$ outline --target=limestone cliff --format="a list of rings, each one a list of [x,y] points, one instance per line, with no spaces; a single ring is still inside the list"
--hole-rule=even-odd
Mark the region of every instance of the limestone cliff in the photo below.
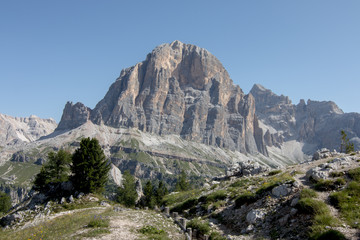
[[[267,146],[275,145],[279,146],[285,141],[295,140],[313,146],[307,149],[310,152],[306,152],[306,148],[302,149],[308,154],[310,154],[317,149],[325,147],[331,149],[335,149],[339,150],[340,144],[340,131],[344,129],[358,150],[360,147],[360,114],[356,113],[344,113],[334,102],[328,101],[314,101],[308,100],[306,104],[303,99],[296,105],[291,103],[288,97],[282,95],[278,96],[271,91],[256,83],[250,92],[254,96],[256,104],[256,114],[259,118],[268,128],[264,136]]]
[[[113,127],[128,127],[137,128],[142,131],[162,135],[173,134],[180,135],[183,139],[231,149],[246,153],[255,153],[260,152],[267,156],[267,150],[264,143],[262,130],[255,115],[255,100],[251,94],[245,95],[239,86],[234,85],[227,72],[218,59],[206,50],[193,45],[181,43],[177,40],[170,44],[164,44],[157,47],[147,56],[146,60],[122,71],[119,78],[113,83],[104,98],[91,110],[79,103],[74,105],[67,103],[58,130],[74,128],[81,125],[89,119],[96,124],[103,124]]]
[[[56,127],[57,127],[57,123],[52,119],[42,119],[38,117],[33,115],[29,117],[12,117],[4,114],[0,114],[0,145],[14,144],[18,142],[31,142],[36,140],[43,136],[47,135],[53,132]]]

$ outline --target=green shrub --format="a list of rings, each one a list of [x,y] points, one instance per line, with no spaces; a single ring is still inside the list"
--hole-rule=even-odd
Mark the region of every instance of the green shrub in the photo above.
[[[350,178],[356,181],[360,181],[360,168],[355,168],[357,169],[353,169],[349,170],[348,174]]]
[[[243,187],[249,183],[251,181],[248,179],[241,179],[239,180],[238,180],[231,184],[230,187],[234,187],[238,188],[239,187]]]
[[[256,194],[249,192],[244,194],[243,194],[238,197],[235,201],[235,206],[236,208],[240,208],[243,204],[250,204],[254,202],[258,199]]]
[[[204,202],[208,203],[211,202],[215,202],[219,200],[223,200],[226,199],[227,195],[226,191],[224,190],[219,190],[217,191],[212,193],[206,196],[201,197],[199,200],[200,202]]]
[[[189,209],[196,206],[198,203],[198,199],[196,198],[192,198],[190,199],[189,199],[185,201],[184,202],[177,205],[170,210],[173,212],[178,212],[180,213],[187,209]]]
[[[313,190],[308,188],[306,188],[302,190],[300,194],[300,197],[301,199],[306,198],[313,198],[317,197],[317,193]]]
[[[342,172],[330,172],[329,176],[335,178],[336,177],[340,177],[344,176],[344,173]]]
[[[220,234],[221,233],[216,232],[212,232],[210,235],[210,240],[226,240],[228,239]]]
[[[87,226],[88,227],[90,228],[109,227],[109,221],[108,219],[104,219],[102,218],[104,217],[100,216],[95,215],[93,219],[91,219]]]
[[[209,233],[211,229],[209,223],[204,221],[202,221],[199,219],[192,219],[192,220],[188,222],[187,227],[194,229],[197,229],[198,234],[204,235]]]
[[[163,234],[165,233],[164,230],[160,229],[158,229],[155,227],[148,225],[146,226],[145,226],[138,230],[140,233],[145,234]]]
[[[282,170],[272,170],[274,171],[270,171],[268,174],[269,176],[273,176],[278,174],[282,172]]]
[[[316,236],[316,240],[346,240],[346,237],[340,232],[336,230],[330,229],[332,230],[326,230],[328,231],[321,233],[317,238]]]
[[[304,199],[300,199],[297,205],[298,209],[302,212],[313,215],[320,214],[328,214],[329,212],[329,210],[327,206],[324,202],[310,198],[302,198]]]
[[[359,209],[360,201],[360,183],[358,182],[352,181],[354,182],[350,182],[348,186],[343,190],[339,192],[334,193],[330,195],[330,203],[334,206],[339,209],[341,214],[346,220],[348,224],[356,228],[360,227],[354,223],[360,221],[360,207]]]
[[[332,180],[320,180],[316,182],[314,186],[315,190],[320,191],[329,191],[337,189],[340,186],[346,184],[346,181],[343,179],[340,178],[334,181]]]

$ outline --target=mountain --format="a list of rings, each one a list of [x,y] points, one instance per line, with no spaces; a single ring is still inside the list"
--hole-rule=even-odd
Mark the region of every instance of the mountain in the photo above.
[[[36,116],[32,115],[29,117],[12,117],[4,114],[0,114],[0,146],[11,145],[20,142],[31,142],[36,140],[43,136],[45,136],[53,132],[57,126],[57,123],[52,119],[42,119]]]
[[[89,120],[98,125],[103,124],[112,127],[126,127],[135,128],[145,132],[161,135],[175,134],[181,136],[183,139],[252,154],[259,152],[266,156],[268,155],[267,150],[264,145],[263,134],[255,114],[255,102],[253,96],[244,94],[240,87],[235,85],[218,59],[206,50],[193,45],[183,43],[175,41],[170,44],[164,44],[157,47],[147,56],[146,60],[122,71],[119,78],[112,84],[104,98],[92,110],[80,103],[75,104],[67,103],[57,130],[69,130],[77,127]]]
[[[316,101],[308,100],[306,104],[303,99],[296,105],[292,104],[288,97],[282,95],[278,96],[271,91],[258,84],[253,86],[250,92],[255,97],[256,115],[264,127],[264,138],[267,146],[281,146],[284,142],[295,141],[304,143],[302,151],[307,154],[311,154],[318,149],[325,148],[340,150],[341,130],[345,130],[349,138],[355,145],[355,149],[360,149],[360,113],[344,113],[333,101]]]

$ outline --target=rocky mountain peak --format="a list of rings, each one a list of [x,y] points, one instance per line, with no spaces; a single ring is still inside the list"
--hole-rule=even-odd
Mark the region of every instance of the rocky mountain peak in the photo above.
[[[144,61],[122,71],[118,79],[112,84],[104,98],[91,110],[82,105],[73,105],[68,103],[65,107],[63,116],[58,129],[70,129],[81,125],[89,119],[96,124],[103,124],[113,127],[126,127],[137,128],[142,131],[161,135],[174,134],[179,135],[185,139],[240,151],[254,153],[259,152],[267,154],[255,113],[255,101],[251,95],[246,96],[240,88],[234,85],[227,72],[218,59],[205,49],[189,44],[185,44],[179,41],[175,41],[169,44],[163,44],[157,47],[148,55]]]

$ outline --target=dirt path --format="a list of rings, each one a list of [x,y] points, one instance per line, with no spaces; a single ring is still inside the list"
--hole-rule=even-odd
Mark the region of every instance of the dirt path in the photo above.
[[[89,240],[119,240],[123,239],[125,240],[146,239],[146,237],[137,231],[145,226],[150,225],[163,230],[166,232],[171,240],[184,240],[185,236],[182,232],[179,227],[174,224],[171,220],[165,217],[159,213],[153,211],[135,210],[128,209],[115,213],[110,219],[110,233],[105,235],[93,238],[83,238]]]

